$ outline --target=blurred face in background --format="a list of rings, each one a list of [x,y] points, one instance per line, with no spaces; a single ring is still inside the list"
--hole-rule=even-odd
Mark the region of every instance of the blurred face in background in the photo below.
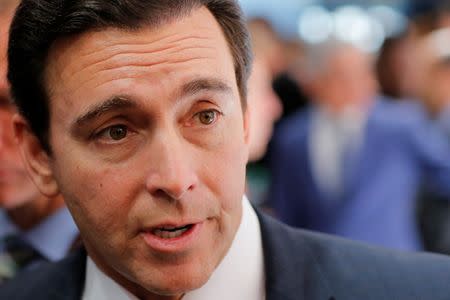
[[[14,1],[0,1],[0,206],[8,210],[21,206],[40,195],[37,189],[29,178],[23,163],[13,134],[12,117],[16,111],[11,102],[6,76],[7,68],[7,57],[6,59],[8,36],[8,32],[14,9]]]
[[[356,108],[363,108],[370,105],[377,88],[377,86],[374,74],[372,60],[370,56],[355,48],[349,46],[340,48],[329,57],[328,61],[321,71],[309,82],[308,88],[314,100],[332,112],[339,112],[349,107]]]
[[[261,60],[255,59],[251,75],[248,84],[248,111],[250,115],[250,137],[249,160],[254,161],[260,159],[266,151],[267,145],[272,135],[274,122],[280,118],[282,111],[281,103],[279,99],[272,88],[272,79],[270,75],[270,70],[268,65]]]
[[[424,97],[425,103],[427,107],[432,114],[437,114],[448,106],[450,105],[450,59],[448,60],[433,64],[428,70],[427,75],[425,78],[426,82],[424,86],[426,90]]]
[[[432,32],[423,39],[417,48],[419,49],[418,54],[417,64],[422,72],[420,87],[419,98],[424,104],[430,113],[435,116],[450,105],[450,29],[444,29],[438,31]]]
[[[384,42],[377,59],[377,75],[381,91],[385,95],[396,98],[417,98],[418,83],[421,75],[421,69],[417,67],[417,57],[416,37],[410,32],[408,32],[403,35],[389,38]]]

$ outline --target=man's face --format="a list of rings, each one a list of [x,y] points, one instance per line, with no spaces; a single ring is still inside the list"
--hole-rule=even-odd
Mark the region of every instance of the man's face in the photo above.
[[[355,48],[351,47],[346,47],[339,50],[330,57],[326,70],[315,80],[316,90],[315,98],[323,102],[323,104],[332,110],[338,112],[347,107],[364,107],[370,104],[376,92],[377,85],[372,68],[370,56]]]
[[[449,61],[443,61],[436,62],[431,66],[427,70],[427,76],[424,76],[425,85],[424,83],[425,92],[423,96],[424,100],[428,106],[434,113],[438,113],[444,111],[450,104],[450,65]]]
[[[34,199],[40,195],[37,189],[30,179],[26,171],[21,158],[20,153],[13,134],[13,129],[11,120],[15,110],[11,103],[6,76],[7,66],[6,52],[7,54],[7,38],[12,15],[13,7],[5,9],[7,11],[1,11],[2,7],[0,5],[0,207],[7,209],[14,209]]]
[[[108,29],[87,33],[57,43],[50,52],[50,63],[46,71],[46,83],[50,91],[50,143],[52,150],[49,166],[61,192],[79,227],[89,254],[101,269],[130,290],[139,295],[150,292],[165,295],[175,295],[197,288],[204,284],[226,253],[233,239],[241,218],[241,201],[244,189],[245,167],[248,155],[245,118],[242,112],[231,55],[225,39],[217,22],[206,8],[196,10],[189,16],[154,29],[145,27],[133,32]]]
[[[274,123],[280,118],[282,111],[281,103],[274,91],[272,87],[272,79],[270,75],[270,70],[268,66],[264,61],[256,59],[253,64],[252,72],[248,82],[248,104],[250,116],[250,139],[249,160],[255,161],[261,158],[264,154],[266,152],[267,146],[272,135]]]
[[[418,85],[419,95],[418,99],[424,103],[426,107],[433,115],[437,115],[446,109],[450,104],[450,61],[446,55],[446,53],[450,47],[448,40],[450,36],[449,31],[445,30],[440,32],[438,31],[427,36],[421,41],[418,44],[416,55],[416,64],[420,68],[422,76],[421,76],[420,84]]]
[[[0,207],[9,210],[25,205],[35,199],[40,198],[40,193],[29,177],[21,158],[19,149],[16,143],[13,133],[12,118],[14,110],[8,102],[8,100],[0,95]],[[5,92],[2,87],[1,93]]]

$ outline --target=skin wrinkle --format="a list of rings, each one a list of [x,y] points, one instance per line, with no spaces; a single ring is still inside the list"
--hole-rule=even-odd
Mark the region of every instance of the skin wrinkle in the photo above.
[[[214,50],[213,47],[207,46],[189,46],[181,47],[172,46],[168,47],[162,47],[159,49],[148,51],[148,50],[128,52],[124,51],[124,52],[113,53],[113,54],[107,57],[102,57],[97,61],[93,63],[86,64],[83,68],[94,67],[102,62],[112,60],[110,59],[117,58],[120,62],[127,59],[120,60],[121,56],[127,58],[133,54],[154,53],[160,53],[162,56],[164,53],[164,51],[170,51],[170,54],[174,54],[178,52],[186,50],[206,49]],[[162,60],[161,62],[168,61],[166,60]],[[140,63],[135,65],[140,66]],[[158,62],[154,63],[158,65]],[[134,66],[131,63],[130,66]],[[142,66],[146,66],[144,63]],[[109,69],[104,69],[107,70]]]
[[[177,49],[171,49],[178,43],[188,42],[198,40],[200,43],[209,38],[203,37],[196,32],[194,35],[183,35],[179,38],[177,34],[174,36],[169,35],[161,38],[152,39],[151,42],[140,43],[136,42],[130,43],[123,42],[111,43],[104,42],[92,51],[88,51],[88,53],[83,53],[79,56],[87,58],[106,50],[106,55],[99,58],[93,61],[87,60],[85,64],[79,70],[79,61],[70,62],[65,68],[56,74],[60,74],[62,83],[66,79],[69,79],[85,68],[93,68],[97,65],[114,58],[114,56],[128,53],[126,52],[114,52],[116,48],[115,46],[121,46],[117,48],[124,48],[128,46],[141,46],[151,47],[148,50],[127,52],[130,54],[136,54],[147,53],[150,55],[156,55],[163,58],[165,50],[171,50],[171,54],[176,54],[184,50],[188,50],[190,48],[195,51],[196,47],[207,51],[208,47],[196,45],[192,45],[188,47],[180,47]],[[62,40],[51,47],[62,47],[61,53],[56,53],[55,57],[50,64],[56,64],[59,58],[62,54],[70,45],[67,40]],[[167,46],[153,45],[164,41],[172,39],[174,40]],[[111,36],[110,40],[114,41],[114,35],[124,32],[123,30],[114,30],[112,34],[107,34]],[[149,63],[149,66],[157,65],[166,61],[164,60]],[[202,28],[205,34],[211,33],[211,30],[207,28]],[[214,57],[214,47],[210,47],[212,51],[211,59]],[[95,34],[96,30],[91,33],[87,35]],[[113,51],[113,53],[107,56],[107,54]],[[121,61],[121,63],[126,63],[126,61]],[[70,72],[71,68],[75,71]],[[95,69],[90,73],[94,73]],[[75,41],[79,39],[76,37]]]
[[[106,72],[116,69],[118,70],[123,69],[125,74],[121,73],[109,78],[105,77],[100,78],[104,81],[100,84],[93,85],[95,87],[99,87],[104,84],[117,79],[131,78],[135,78],[139,75],[140,71],[132,72],[126,70],[132,67],[139,67],[146,68],[155,67],[165,63],[169,68],[173,64],[190,62],[191,60],[208,59],[214,59],[213,56],[214,51],[211,51],[211,57],[206,56],[194,57],[182,59],[172,59],[168,56],[166,59],[162,59],[159,57],[164,57],[164,53],[153,52],[149,52],[148,56],[152,58],[156,56],[159,61],[154,61],[138,63],[130,63],[129,60],[121,60],[117,62],[118,65],[127,64],[124,66],[116,66],[106,67],[99,71],[99,73]],[[197,47],[180,47],[177,49],[173,49],[170,54],[175,55],[181,51],[201,49],[208,49],[208,47],[201,47],[195,46]],[[72,73],[73,76],[75,76],[80,72],[84,71],[83,69],[87,70],[94,69],[88,73],[95,74],[94,70],[96,66],[101,65],[101,62],[99,62],[94,65],[89,64],[86,68],[84,68]],[[91,76],[81,83],[83,84],[88,82],[93,78]],[[64,77],[64,72],[62,71],[60,76]],[[209,49],[214,50],[211,46]],[[69,80],[71,77],[68,77]]]
[[[90,56],[94,55],[98,52],[103,50],[107,50],[107,52],[114,52],[110,56],[101,57],[96,61],[88,63],[81,68],[88,66],[93,66],[104,61],[114,58],[114,56],[122,54],[126,54],[127,52],[115,52],[113,51],[117,49],[119,51],[123,48],[129,48],[133,46],[146,46],[155,47],[151,43],[158,43],[163,42],[167,39],[174,38],[169,36],[159,39],[155,39],[154,42],[150,43],[147,42],[143,43],[136,42],[130,43],[116,42],[118,43],[104,43],[98,47],[101,49],[95,49],[79,56],[87,58]],[[185,42],[191,40],[208,40],[208,37],[196,36],[188,36],[182,37],[175,39],[168,45],[163,45],[155,48],[157,49],[145,49],[142,51],[138,51],[128,52],[130,54],[154,53],[164,52],[162,51],[173,49],[177,43]],[[71,64],[67,65],[70,69]],[[176,49],[179,51],[185,49]],[[208,47],[203,47],[206,49]],[[214,49],[210,47],[209,48]]]
[[[162,59],[158,61],[150,63],[129,63],[128,62],[126,66],[113,66],[105,68],[98,73],[100,73],[109,71],[113,69],[117,69],[119,70],[123,68],[132,67],[137,67],[146,68],[155,66],[163,64],[173,64],[189,62],[191,60],[202,59],[207,58],[206,56],[204,57],[198,57],[182,59],[174,60],[176,59],[166,59],[162,60]]]
[[[121,48],[137,46],[147,46],[151,45],[147,42],[138,43],[140,42],[138,41],[131,43],[116,42],[112,43],[102,43],[102,48],[107,48],[111,47],[110,51],[116,49],[115,46],[122,46],[116,48]],[[171,44],[163,46],[156,47],[155,51],[164,50],[173,47],[173,45],[186,41],[190,39],[197,40],[208,40],[208,38],[206,37],[191,35],[193,36],[187,36],[176,39],[174,39],[171,43]],[[95,48],[94,50],[88,52],[88,53],[79,55],[82,57],[86,57],[91,55],[98,51]],[[169,39],[174,38],[170,36],[159,39],[155,40],[155,42],[164,42],[165,39]],[[137,53],[143,53],[138,51],[133,51]]]

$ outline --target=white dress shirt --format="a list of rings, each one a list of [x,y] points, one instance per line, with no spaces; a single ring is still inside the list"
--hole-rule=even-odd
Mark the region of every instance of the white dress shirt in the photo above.
[[[227,254],[212,275],[207,283],[199,289],[189,292],[183,296],[183,300],[242,300],[256,300],[265,299],[265,280],[263,252],[259,220],[254,210],[245,196],[243,197],[243,213],[241,222],[233,242]],[[102,272],[88,256],[87,263],[85,285],[82,300],[137,300],[139,299],[130,293]]]
[[[309,148],[309,160],[311,164],[312,173],[319,187],[329,195],[335,198],[340,196],[344,189],[343,167],[344,165],[342,160],[347,150],[352,149],[356,152],[360,147],[363,139],[367,116],[362,111],[350,108],[339,114],[332,114],[323,109],[318,108],[314,113],[311,124],[308,144]]]

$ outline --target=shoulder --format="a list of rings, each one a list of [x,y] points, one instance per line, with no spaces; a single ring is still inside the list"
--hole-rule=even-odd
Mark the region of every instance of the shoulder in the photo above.
[[[292,285],[282,287],[296,293],[308,294],[308,299],[319,299],[311,295],[320,294],[324,297],[339,299],[447,299],[450,294],[450,258],[438,255],[397,252],[370,246],[364,244],[322,234],[291,228],[272,219],[261,215],[260,218],[264,244],[264,250],[267,255],[266,266],[273,275],[269,275],[269,279],[280,284],[278,280],[270,276],[282,278]],[[296,291],[298,285],[302,289]]]
[[[309,123],[314,112],[314,109],[310,107],[311,108],[308,108],[302,109],[294,113],[281,121],[277,125],[277,131],[283,132],[288,131],[298,131],[298,130],[303,128]]]
[[[49,263],[42,265],[35,269],[22,273],[12,280],[0,286],[0,299],[17,300],[21,300],[34,299],[38,300],[81,299],[81,295],[84,283],[86,256],[84,249],[72,254],[62,261],[55,263]]]
[[[379,97],[375,103],[372,115],[372,119],[379,124],[383,124],[391,129],[407,129],[412,127],[421,126],[425,123],[430,122],[425,108],[417,100],[404,100],[390,101],[383,97]]]

